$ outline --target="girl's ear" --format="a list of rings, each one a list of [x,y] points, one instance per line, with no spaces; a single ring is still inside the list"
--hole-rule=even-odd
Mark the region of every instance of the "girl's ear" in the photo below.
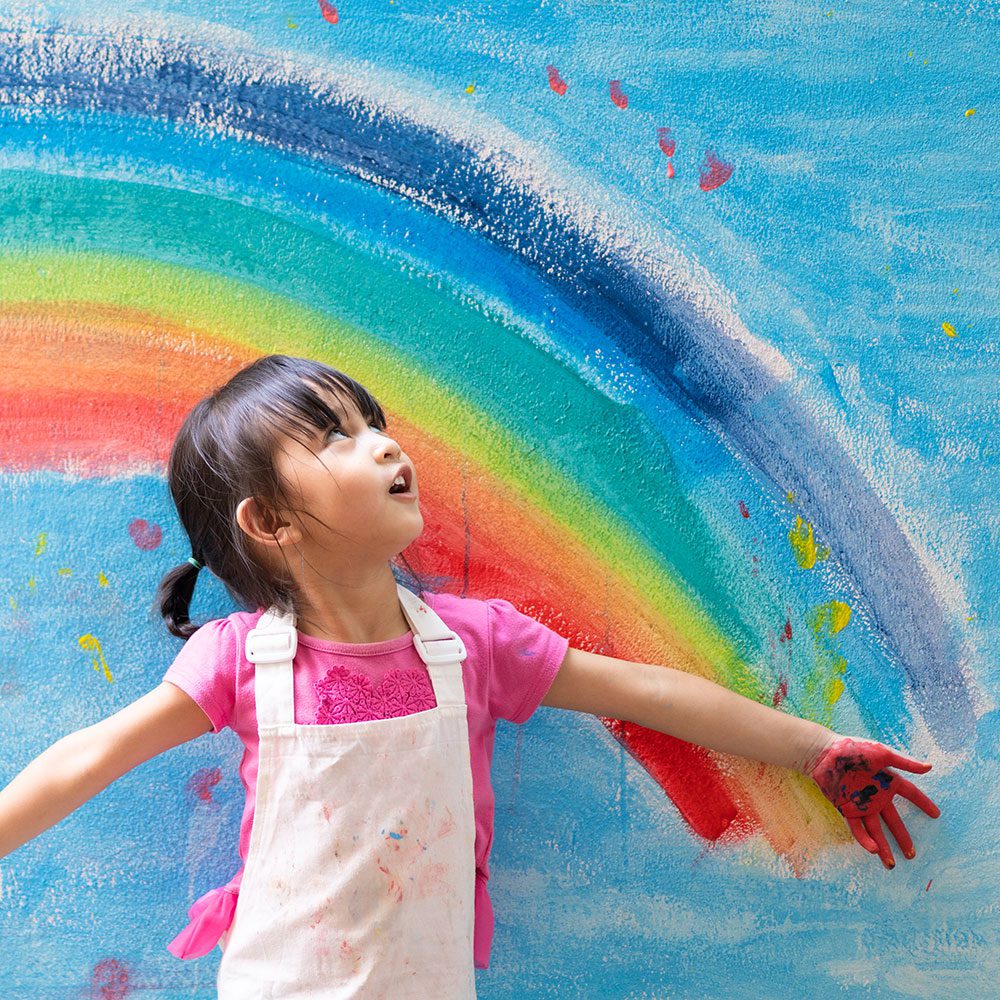
[[[290,522],[278,516],[270,506],[255,497],[247,497],[240,502],[236,511],[236,520],[243,531],[251,538],[262,545],[272,546],[292,544],[299,539],[299,532]]]

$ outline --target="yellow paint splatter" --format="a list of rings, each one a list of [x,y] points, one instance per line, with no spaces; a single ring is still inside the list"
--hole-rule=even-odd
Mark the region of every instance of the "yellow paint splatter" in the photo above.
[[[814,634],[818,636],[825,630],[832,635],[841,631],[850,622],[851,610],[849,605],[841,601],[833,600],[816,608],[808,615],[807,620]]]
[[[28,583],[28,590],[34,591],[36,586],[35,577],[30,577]]]
[[[71,576],[72,572],[71,568],[64,568],[66,567],[58,569],[58,575],[63,576]]]
[[[101,587],[105,587],[109,586],[109,582],[103,571],[99,571],[98,576],[98,585]]]
[[[790,503],[794,501],[794,496],[793,492],[789,490],[790,491],[786,491],[786,501]]]
[[[974,614],[966,617],[965,620],[968,622],[974,620],[977,616]]]
[[[809,569],[813,567],[817,561],[824,561],[830,556],[830,547],[821,549],[817,548],[814,537],[812,524],[804,521],[797,515],[795,524],[788,534],[789,541],[798,564],[800,568]]]
[[[966,117],[970,117],[974,115],[976,113],[974,108],[970,108],[965,111],[965,115]]]
[[[37,545],[36,543],[35,557],[41,554],[46,550],[47,544],[47,533],[44,532],[39,535]]]
[[[93,654],[91,658],[94,669],[99,671],[103,669],[106,679],[111,683],[113,679],[109,667],[104,657],[99,640],[93,635],[88,633],[79,637],[78,642],[82,650],[89,651]]]
[[[942,328],[946,335],[950,337],[956,337],[956,331],[954,326],[946,322],[942,322]]]
[[[9,603],[12,610],[17,611],[17,604],[15,599],[12,595],[9,599]]]
[[[806,619],[812,633],[816,656],[815,665],[803,681],[802,707],[807,717],[829,727],[832,723],[833,707],[841,697],[845,689],[843,678],[847,669],[847,661],[839,652],[837,640],[832,638],[847,625],[851,616],[850,606],[844,602],[833,600],[814,608],[807,614]]]
[[[293,30],[298,28],[298,24],[294,22],[289,19],[286,23],[286,27]]]
[[[475,83],[473,81],[473,83],[469,85],[466,89],[466,93],[470,93],[470,94],[474,92]]]

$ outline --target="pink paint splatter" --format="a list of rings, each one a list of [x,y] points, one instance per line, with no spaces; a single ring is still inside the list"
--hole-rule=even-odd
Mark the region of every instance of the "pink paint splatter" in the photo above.
[[[620,80],[610,80],[610,92],[611,100],[620,108],[627,108],[628,104],[628,100],[627,96],[621,89]]]
[[[212,802],[211,789],[221,781],[221,770],[216,767],[199,769],[193,773],[186,786],[186,791],[191,792],[200,799],[207,802]]]
[[[326,0],[319,0],[319,4],[322,15],[326,21],[332,24],[338,23],[339,19],[337,9]]]
[[[749,510],[741,499],[739,502],[739,508],[742,516],[747,520],[750,516]]]
[[[160,526],[154,523],[150,523],[142,519],[135,519],[128,525],[128,532],[136,546],[145,551],[155,550],[160,544],[162,537],[162,530]]]
[[[403,889],[402,885],[394,872],[392,872],[384,866],[379,858],[376,863],[379,870],[385,874],[388,880],[387,891],[390,895],[395,896],[396,902],[402,902],[403,896]]]
[[[552,65],[548,65],[546,68],[548,76],[548,81],[552,90],[561,96],[565,94],[568,87],[567,83],[562,79],[557,69]]]
[[[666,156],[670,157],[674,154],[676,146],[676,142],[671,135],[671,131],[669,127],[662,127],[658,129],[658,135],[659,147]]]
[[[705,155],[705,162],[700,169],[699,187],[706,192],[719,187],[729,179],[733,172],[733,166],[719,159],[710,148]]]
[[[788,686],[788,682],[787,678],[782,677],[778,687],[773,697],[773,707],[777,707],[787,696]]]
[[[675,175],[674,165],[672,161],[668,161],[667,168],[667,175],[668,179],[673,179]]]
[[[443,819],[437,833],[437,838],[442,838],[452,833],[456,828],[456,824],[451,810],[446,807],[447,817]]]
[[[117,959],[109,958],[100,961],[93,967],[90,992],[91,1000],[125,1000],[132,993],[128,966]]]

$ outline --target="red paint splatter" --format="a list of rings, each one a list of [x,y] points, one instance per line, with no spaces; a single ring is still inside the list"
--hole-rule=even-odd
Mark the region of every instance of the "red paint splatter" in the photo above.
[[[676,142],[671,135],[671,131],[669,127],[662,127],[658,129],[658,136],[659,146],[663,153],[669,157],[674,154],[676,146]]]
[[[221,781],[221,770],[217,767],[200,769],[193,773],[187,784],[186,789],[202,800],[208,802],[212,801],[211,789]]]
[[[792,638],[792,628],[789,617],[786,620],[780,639],[781,642],[790,641]]]
[[[145,551],[151,551],[158,547],[162,538],[162,530],[160,526],[154,523],[150,523],[142,519],[135,519],[128,525],[128,532],[136,546]]]
[[[742,516],[747,519],[750,517],[749,511],[744,502],[741,499],[739,502],[739,508]]]
[[[773,697],[773,707],[777,707],[787,696],[788,686],[788,682],[787,678],[782,677],[778,687]]]
[[[670,179],[674,178],[675,172],[674,165],[672,161],[668,161],[667,168],[667,177]]]
[[[99,961],[93,968],[90,993],[91,1000],[126,1000],[131,990],[128,966],[117,959],[110,958]]]
[[[379,870],[383,872],[388,878],[388,884],[387,889],[390,895],[394,895],[397,902],[402,902],[403,896],[403,888],[396,875],[381,864],[381,859],[378,858],[376,864]]]
[[[733,172],[733,166],[719,159],[710,148],[705,155],[705,162],[700,169],[699,187],[706,192],[719,187],[729,179]]]
[[[620,108],[627,108],[628,104],[628,98],[621,89],[620,84],[620,80],[610,80],[610,95],[613,102]]]
[[[337,9],[326,0],[319,0],[319,4],[322,15],[326,21],[332,24],[338,23],[339,19]]]
[[[925,892],[929,890],[931,883],[934,880],[930,879],[925,889]]]
[[[557,69],[552,65],[548,65],[546,68],[548,76],[548,81],[552,90],[561,96],[565,94],[568,86],[566,82],[561,77]]]

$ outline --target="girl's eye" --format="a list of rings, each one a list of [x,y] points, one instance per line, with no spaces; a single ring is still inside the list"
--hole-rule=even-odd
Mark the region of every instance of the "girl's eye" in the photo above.
[[[347,437],[347,432],[342,429],[343,428],[335,427],[330,429],[327,433],[327,437],[335,433],[343,434]],[[381,433],[385,433],[386,432],[375,424],[370,424],[370,426]]]

